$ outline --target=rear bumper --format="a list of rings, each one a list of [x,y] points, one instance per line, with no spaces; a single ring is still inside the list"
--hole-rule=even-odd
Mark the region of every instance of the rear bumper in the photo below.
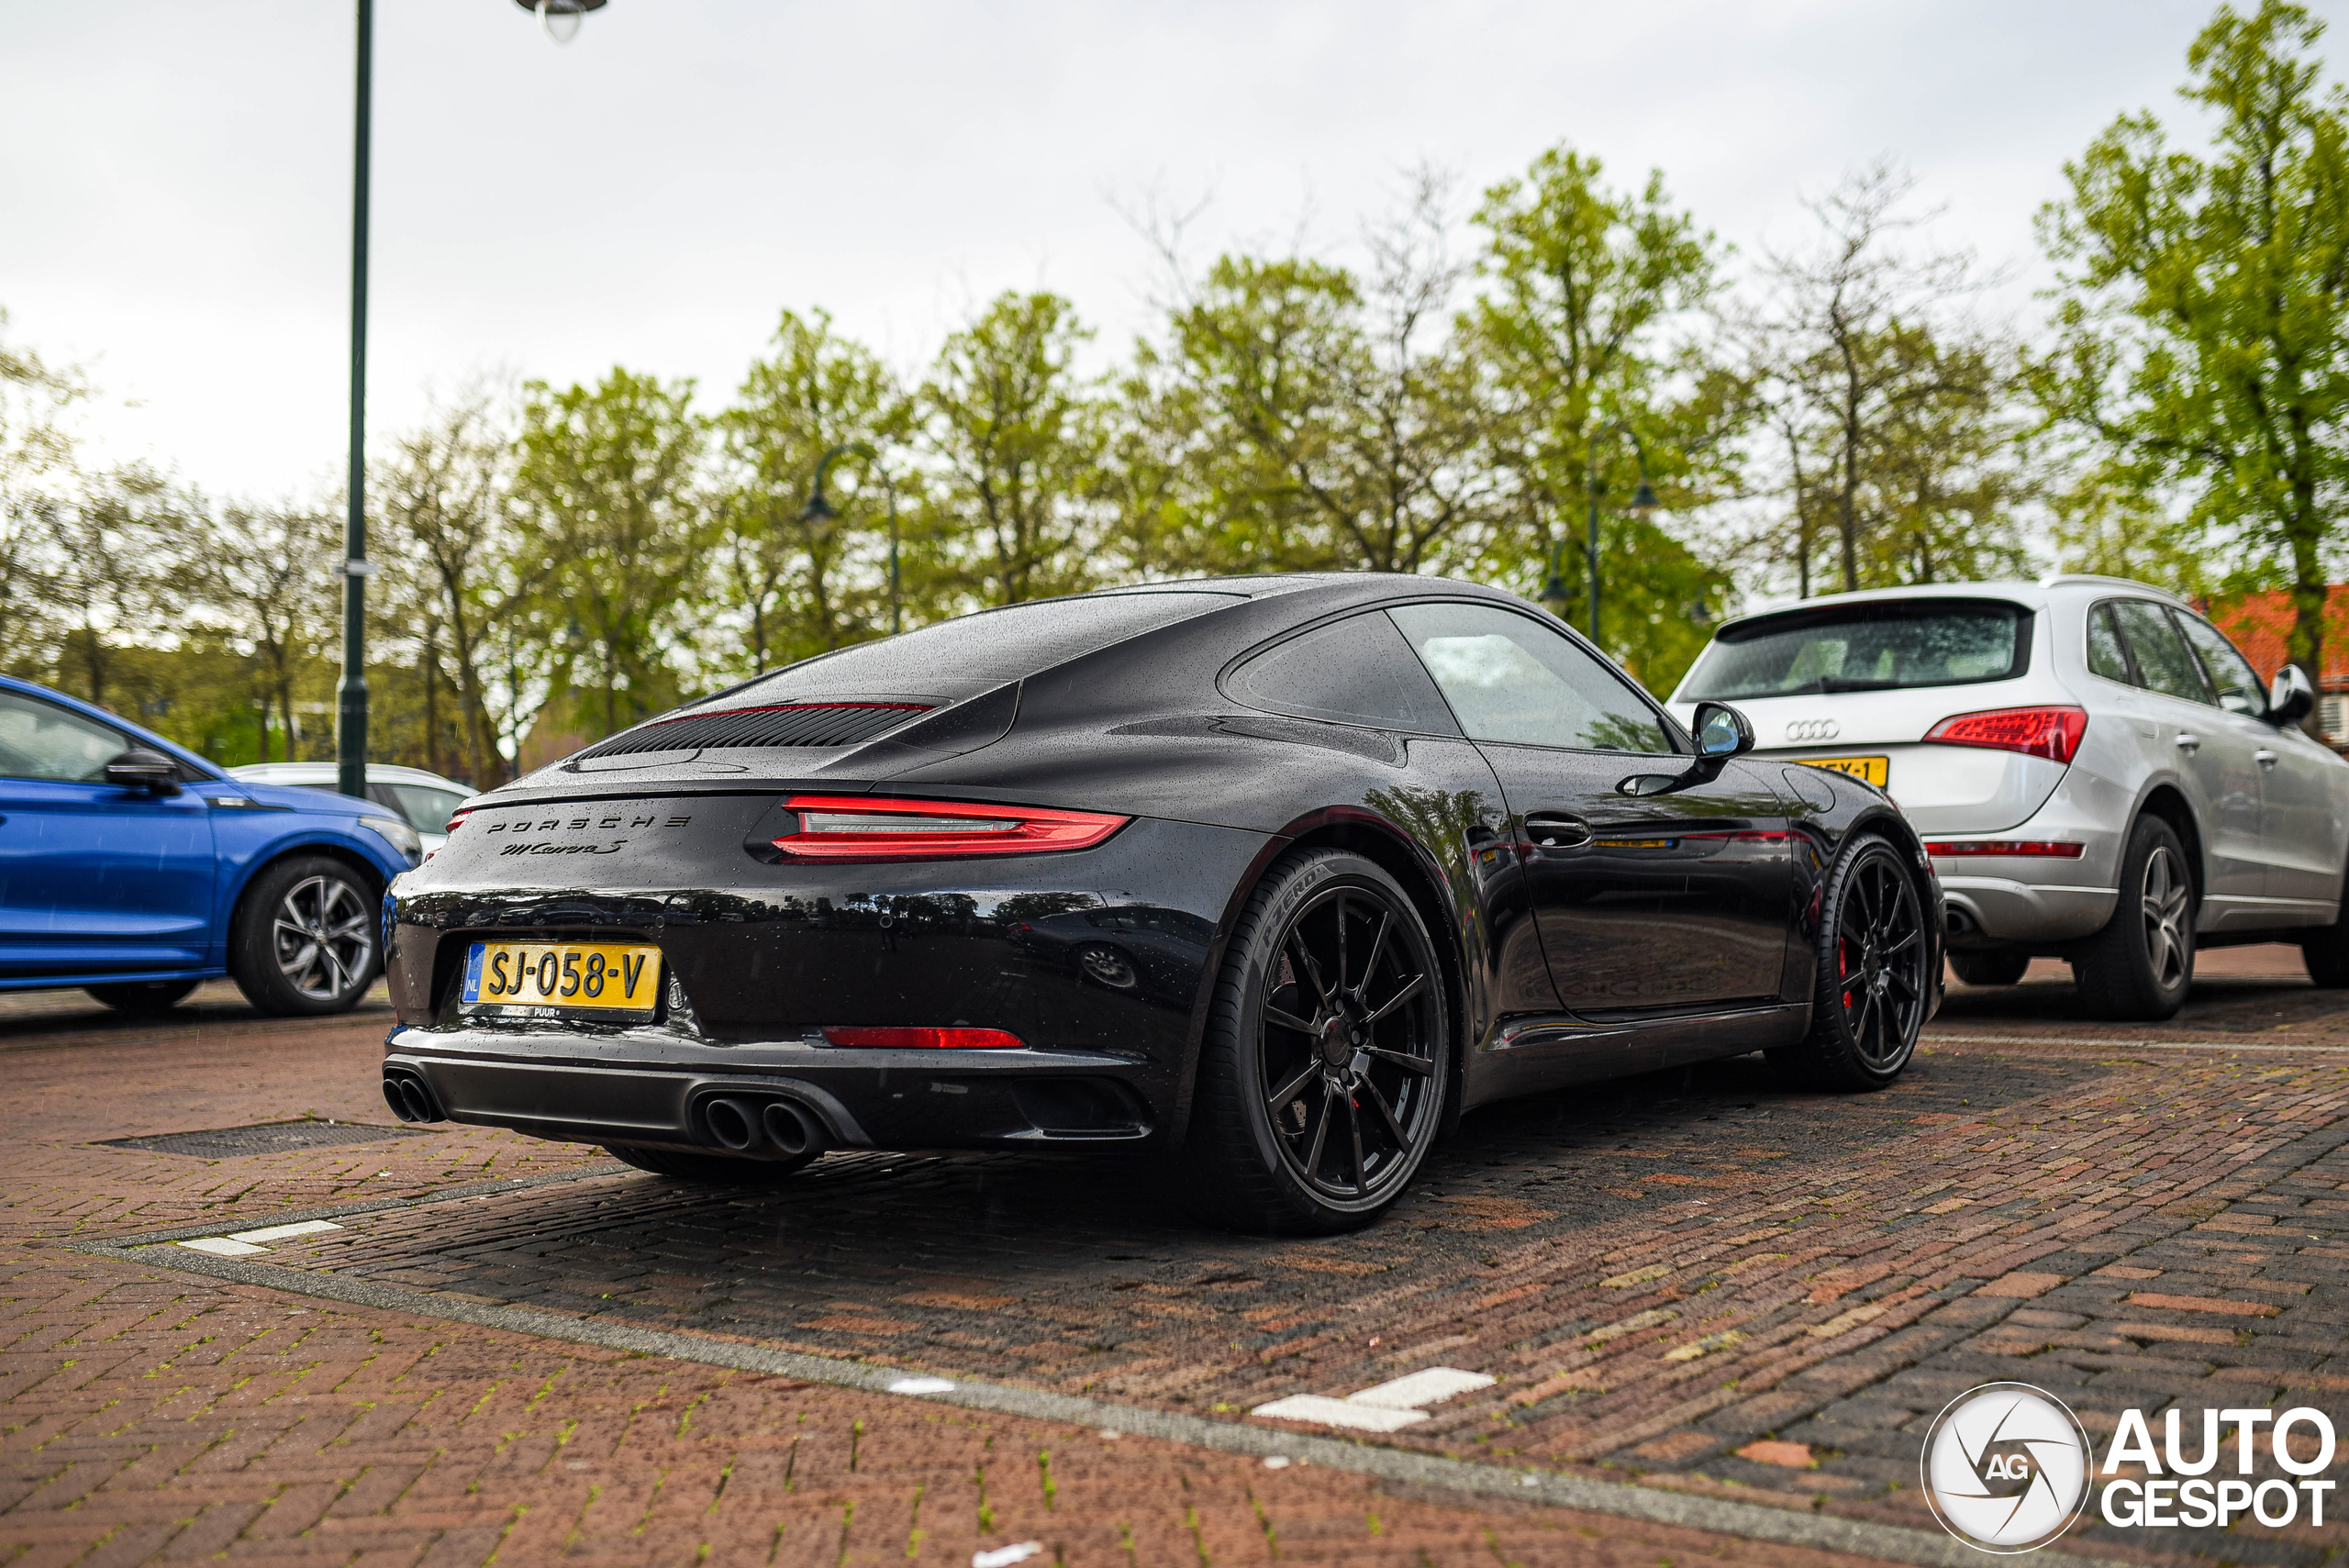
[[[2109,920],[2117,899],[2116,888],[2034,883],[2018,877],[1954,874],[1944,867],[1982,862],[1970,857],[1964,861],[1935,860],[1948,910],[1949,945],[1958,949],[1998,944],[2069,942],[2090,936]],[[2052,862],[2067,869],[2077,867],[2076,861]]]
[[[406,1029],[393,1033],[384,1063],[386,1073],[421,1079],[440,1112],[456,1122],[499,1127],[549,1140],[643,1146],[773,1159],[788,1153],[759,1136],[748,1149],[726,1143],[713,1131],[707,1107],[721,1098],[759,1108],[774,1100],[789,1101],[821,1125],[832,1147],[912,1149],[1146,1141],[1163,1121],[1145,1098],[1147,1072],[1137,1062],[1087,1053],[1023,1051],[973,1052],[843,1051],[818,1046],[768,1048],[696,1051],[661,1040],[614,1040],[598,1061],[549,1054],[542,1038],[470,1033],[461,1039]]]
[[[386,1041],[385,1071],[415,1075],[450,1118],[560,1140],[711,1150],[706,1102],[732,1090],[761,1103],[785,1098],[818,1119],[836,1146],[910,1149],[1180,1138],[1198,1037],[1198,1000],[1220,951],[1219,925],[1266,835],[1141,817],[1097,849],[1060,854],[837,866],[775,865],[747,855],[739,824],[667,852],[654,869],[677,880],[641,888],[501,885],[521,873],[495,862],[462,878],[432,865],[406,879],[395,897],[388,977],[400,1024]],[[663,981],[653,1020],[635,1027],[486,1018],[459,1006],[464,957],[475,940],[632,940],[659,947]],[[885,1050],[827,1045],[826,1027],[971,1027],[1006,1031],[1023,1044],[1008,1050]],[[696,813],[756,815],[764,801],[697,803]]]

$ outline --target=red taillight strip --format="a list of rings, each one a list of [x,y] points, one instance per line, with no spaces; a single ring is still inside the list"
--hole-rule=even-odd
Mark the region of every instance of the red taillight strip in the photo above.
[[[2043,840],[1951,840],[1927,842],[1925,848],[1929,856],[1945,858],[1985,856],[2060,858],[2080,858],[2086,846],[2076,842]]]
[[[967,1049],[996,1050],[1025,1048],[1022,1040],[1004,1030],[963,1027],[865,1027],[827,1026],[820,1029],[825,1041],[831,1046],[873,1049]]]
[[[2065,764],[2071,762],[2087,727],[2088,715],[2084,708],[2071,706],[2048,706],[1975,712],[1952,716],[1934,725],[1923,737],[1924,741],[2011,751]]]
[[[772,840],[778,851],[794,859],[826,862],[952,858],[1062,851],[1089,848],[1107,840],[1131,820],[1128,817],[1036,807],[857,796],[794,796],[785,806],[799,817],[798,831]]]
[[[452,833],[472,815],[472,807],[459,810],[452,815],[447,823],[445,831]]]

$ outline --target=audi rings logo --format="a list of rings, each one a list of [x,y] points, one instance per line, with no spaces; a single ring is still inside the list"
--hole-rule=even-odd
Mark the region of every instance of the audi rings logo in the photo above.
[[[1998,1382],[1970,1389],[1943,1408],[1926,1432],[1920,1468],[1923,1489],[1937,1519],[1958,1540],[1987,1552],[2009,1554],[2033,1551],[2057,1539],[2076,1521],[2089,1502],[2093,1452],[2085,1429],[2065,1405],[2043,1390],[2021,1383]]]
[[[1786,725],[1785,737],[1788,742],[1824,740],[1834,740],[1840,733],[1840,724],[1833,718],[1795,720]]]

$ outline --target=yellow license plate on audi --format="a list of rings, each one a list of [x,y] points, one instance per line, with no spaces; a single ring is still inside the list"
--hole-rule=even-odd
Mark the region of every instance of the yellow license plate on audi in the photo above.
[[[476,1017],[537,1018],[587,1016],[613,1023],[651,1020],[661,981],[660,949],[643,944],[504,941],[473,942],[467,959],[460,1001],[462,1011]]]
[[[1806,765],[1842,773],[1860,779],[1879,788],[1888,787],[1889,759],[1887,755],[1798,759]]]

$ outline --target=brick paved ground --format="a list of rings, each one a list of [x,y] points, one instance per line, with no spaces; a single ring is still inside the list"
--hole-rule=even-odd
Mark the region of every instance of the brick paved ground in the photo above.
[[[1034,1540],[1052,1563],[1773,1563],[1856,1561],[1615,1518],[1431,1493],[1305,1464],[1275,1471],[1248,1457],[535,1339],[87,1257],[61,1243],[188,1223],[245,1229],[291,1209],[384,1197],[417,1197],[487,1176],[600,1168],[596,1154],[470,1129],[294,1153],[207,1161],[91,1145],[93,1140],[297,1118],[380,1118],[373,1099],[381,1017],[296,1027],[255,1024],[221,998],[190,1026],[132,1025],[52,997],[0,1009],[1,1116],[9,1147],[0,1229],[0,1563],[21,1566],[227,1558],[291,1562],[968,1563],[974,1552]]]
[[[382,1120],[371,1099],[380,1018],[268,1035],[224,1015],[190,1030],[72,1034],[0,1015],[14,1152],[0,1237],[16,1255],[5,1292],[34,1327],[6,1351],[12,1529],[62,1562],[100,1538],[135,1558],[174,1519],[172,1552],[262,1551],[268,1526],[296,1549],[442,1551],[481,1561],[510,1527],[506,1560],[573,1549],[631,1561],[740,1556],[782,1524],[787,1561],[835,1561],[847,1505],[850,1558],[965,1562],[974,1546],[1049,1538],[1076,1562],[1125,1560],[1116,1527],[1132,1524],[1135,1561],[1233,1561],[1291,1560],[1397,1561],[1820,1561],[1609,1519],[1397,1496],[1362,1479],[1137,1441],[415,1320],[60,1252],[51,1242],[387,1196],[414,1200],[271,1253],[273,1265],[1224,1417],[1281,1394],[1341,1393],[1437,1362],[1501,1379],[1381,1442],[1930,1528],[1913,1484],[1921,1426],[1955,1392],[2013,1377],[2061,1393],[2101,1440],[2124,1407],[2339,1405],[2349,1204],[2349,1014],[2255,949],[2214,955],[2188,1014],[2158,1029],[2084,1024],[2059,978],[1952,995],[1930,1051],[1893,1092],[1852,1100],[1784,1094],[1753,1059],[1478,1112],[1390,1219],[1359,1237],[1275,1244],[1198,1233],[1155,1210],[1141,1173],[1042,1157],[834,1156],[776,1193],[712,1192],[597,1168],[596,1154],[472,1129],[210,1163],[88,1141],[303,1115]],[[2084,1530],[2077,1548],[2132,1556],[2192,1550],[2233,1562],[2322,1562],[2342,1532],[2237,1528],[2221,1535]],[[834,1441],[863,1419],[873,1457],[830,1454],[822,1501],[774,1492],[803,1416]],[[1040,1471],[1016,1494],[995,1451],[1052,1451],[1058,1506],[1044,1510]],[[581,1179],[435,1203],[434,1192],[487,1176],[573,1173]],[[1003,1530],[977,1532],[979,1465]],[[575,1473],[565,1422],[603,1443]]]

